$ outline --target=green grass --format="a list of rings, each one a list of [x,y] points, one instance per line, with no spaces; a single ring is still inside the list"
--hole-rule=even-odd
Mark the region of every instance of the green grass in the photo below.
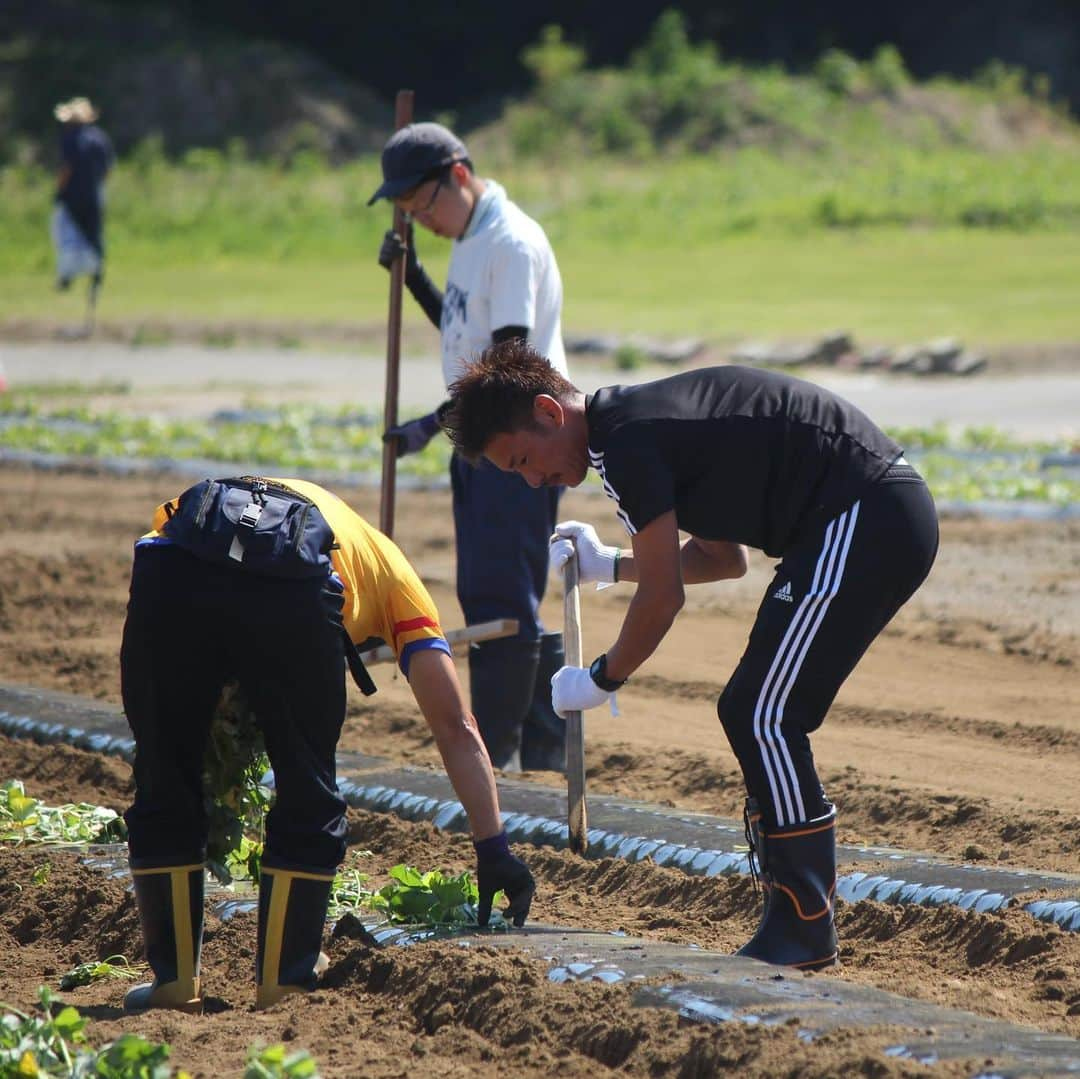
[[[497,170],[512,196],[544,224],[556,250],[565,283],[564,326],[571,331],[612,331],[731,338],[753,335],[797,336],[844,326],[864,341],[896,342],[952,334],[980,344],[1074,339],[1080,332],[1080,149],[1067,141],[997,156],[964,148],[915,149],[875,139],[862,149],[790,154],[751,149],[642,161],[595,157],[551,167],[519,163]],[[172,165],[149,147],[122,163],[110,185],[109,276],[100,307],[101,318],[126,323],[142,320],[384,325],[389,283],[374,257],[389,217],[386,206],[365,207],[378,168],[370,158],[336,170],[307,158],[291,169],[201,150]],[[75,320],[82,315],[83,291],[58,296],[51,288],[52,257],[47,237],[50,180],[42,171],[12,167],[0,171],[0,318]],[[422,232],[417,246],[434,279],[443,280],[450,245]],[[409,324],[424,324],[415,304],[405,304]]]
[[[567,330],[732,338],[746,335],[807,336],[842,326],[864,341],[904,342],[951,334],[981,344],[1063,341],[1080,336],[1080,241],[1077,234],[1015,233],[956,230],[921,232],[894,228],[841,233],[820,232],[800,237],[764,233],[738,236],[698,249],[654,248],[618,258],[600,246],[571,241],[558,251],[565,289],[564,326]],[[99,309],[100,317],[111,320],[165,319],[228,322],[386,324],[387,276],[367,258],[272,263],[230,258],[199,265],[131,266],[117,253]],[[46,273],[0,277],[0,318],[75,319],[82,317],[83,294],[56,296]],[[424,259],[437,281],[445,275],[445,258]],[[427,325],[411,300],[405,308],[408,325]]]

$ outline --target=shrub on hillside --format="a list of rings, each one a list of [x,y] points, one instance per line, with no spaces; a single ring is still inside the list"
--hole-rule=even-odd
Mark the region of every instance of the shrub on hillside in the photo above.
[[[886,44],[879,47],[865,68],[871,84],[876,90],[893,97],[906,87],[911,81],[900,51],[894,45]]]
[[[862,87],[865,80],[858,61],[843,50],[831,48],[821,55],[814,67],[814,74],[820,84],[828,91],[837,95],[850,96]]]

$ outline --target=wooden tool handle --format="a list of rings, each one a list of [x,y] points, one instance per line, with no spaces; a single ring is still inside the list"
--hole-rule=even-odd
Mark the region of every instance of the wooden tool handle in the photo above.
[[[520,623],[515,619],[498,619],[444,632],[444,638],[452,649],[475,642],[517,635]],[[396,661],[396,654],[390,646],[384,644],[360,653],[360,657],[364,664],[368,666],[379,663]]]
[[[397,426],[401,335],[402,305],[406,260],[405,255],[399,255],[391,264],[383,431],[387,431]],[[397,438],[386,440],[383,446],[379,530],[392,538],[394,524],[397,446]],[[395,131],[413,121],[413,90],[399,90],[396,97],[395,110]],[[406,215],[395,206],[393,216],[393,229],[407,243]]]
[[[572,852],[584,855],[588,847],[587,832],[588,828],[585,783],[584,729],[582,711],[568,712],[566,719],[566,770],[567,776],[569,845]],[[564,645],[567,665],[583,667],[580,619],[579,573],[576,554],[566,562],[564,569]]]

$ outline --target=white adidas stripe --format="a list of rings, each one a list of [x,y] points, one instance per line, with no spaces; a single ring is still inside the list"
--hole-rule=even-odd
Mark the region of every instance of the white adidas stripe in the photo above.
[[[607,478],[604,465],[604,454],[596,452],[588,449],[590,461],[600,477],[605,492],[616,504],[618,516],[623,523],[629,535],[634,536],[637,530],[633,525],[629,517],[621,507],[619,496]]]
[[[860,507],[857,501],[851,508],[829,523],[826,529],[824,545],[818,559],[811,588],[801,601],[793,615],[764,681],[755,706],[754,733],[759,746],[779,826],[807,820],[795,768],[781,729],[784,707],[810,647],[832,600],[839,590]]]

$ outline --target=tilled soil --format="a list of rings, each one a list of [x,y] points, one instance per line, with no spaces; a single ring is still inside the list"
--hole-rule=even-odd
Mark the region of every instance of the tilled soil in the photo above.
[[[925,1069],[884,1056],[898,1036],[888,1030],[837,1030],[809,1046],[787,1028],[765,1031],[734,1024],[705,1028],[634,1006],[629,986],[552,985],[544,962],[485,946],[447,941],[376,950],[346,935],[330,934],[325,946],[333,958],[323,991],[260,1014],[252,1010],[255,916],[243,913],[224,923],[210,914],[202,962],[208,1013],[200,1018],[168,1013],[124,1018],[119,1006],[126,983],[109,980],[63,994],[95,1021],[89,1030],[99,1043],[130,1029],[173,1046],[175,1061],[198,1075],[237,1074],[246,1046],[282,1040],[309,1049],[327,1075],[399,1075],[412,1056],[452,1074],[594,1075],[599,1064],[632,1075],[706,1076],[733,1065],[747,1075],[773,1074],[782,1063],[784,1075],[971,1075],[971,1062]],[[949,908],[897,908],[874,903],[839,904],[838,923],[844,942],[842,966],[829,975],[1075,1036],[1080,1034],[1080,940],[1016,911],[980,915]],[[0,848],[0,944],[9,958],[0,974],[0,998],[27,1007],[38,984],[54,984],[74,964],[116,954],[139,956],[141,940],[133,900],[122,884],[82,865],[75,853],[38,847]],[[759,901],[746,878],[699,878],[646,863],[591,861],[546,849],[526,854],[540,884],[533,919],[731,951],[752,932]],[[0,769],[26,777],[29,791],[48,802],[93,799],[122,808],[131,786],[121,767],[83,751],[0,738]],[[397,861],[458,871],[472,866],[468,839],[376,814],[350,811],[349,860],[379,884]]]
[[[814,740],[819,768],[840,813],[839,840],[920,849],[938,857],[1068,872],[1080,871],[1080,679],[1080,526],[1066,523],[998,523],[945,521],[940,560],[927,584],[869,652]],[[311,1050],[326,1075],[398,1075],[419,1065],[455,1074],[594,1074],[600,1065],[634,1074],[709,1075],[728,1067],[748,1075],[921,1074],[920,1065],[883,1056],[886,1032],[841,1031],[808,1047],[791,1031],[730,1025],[708,1029],[633,1007],[626,987],[550,984],[539,961],[447,941],[375,952],[355,940],[333,940],[329,988],[261,1015],[251,1011],[254,921],[243,915],[227,925],[210,923],[205,958],[210,1015],[120,1018],[121,985],[95,985],[67,994],[90,1013],[96,1041],[133,1029],[175,1045],[175,1060],[197,1074],[237,1074],[248,1044],[281,1040]],[[117,658],[133,539],[146,529],[153,507],[189,482],[169,476],[121,477],[3,468],[0,485],[0,681],[48,687],[119,703]],[[620,695],[621,717],[587,714],[589,789],[735,816],[743,791],[715,716],[715,700],[739,654],[771,567],[759,557],[745,581],[696,589],[663,647]],[[995,914],[863,903],[838,908],[843,964],[831,975],[1077,1037],[1080,1033],[1080,938],[1034,920],[1017,907]],[[632,865],[544,850],[525,852],[540,882],[535,919],[733,951],[754,929],[759,901],[745,878],[693,878],[646,863]],[[0,849],[0,998],[21,1006],[76,962],[117,952],[138,956],[139,937],[129,894],[65,853]],[[131,791],[123,763],[70,749],[2,741],[0,776],[22,778],[30,792],[51,802],[85,799],[123,809]],[[403,680],[388,666],[372,669],[381,692],[371,700],[352,697],[342,746],[422,765],[439,759]],[[396,535],[431,589],[448,628],[458,624],[447,494],[400,496]],[[374,853],[362,866],[377,876],[399,861],[458,870],[472,867],[468,841],[422,826],[354,812],[351,842]],[[618,588],[582,595],[586,653],[592,655],[613,641],[629,592]],[[595,521],[603,536],[619,535],[605,500],[573,491],[564,501],[563,516]],[[344,491],[349,502],[371,519],[378,517],[374,492]],[[550,625],[562,621],[558,591],[545,602]],[[45,859],[52,866],[43,885],[30,879]],[[969,1074],[961,1067],[937,1065],[933,1075]]]

